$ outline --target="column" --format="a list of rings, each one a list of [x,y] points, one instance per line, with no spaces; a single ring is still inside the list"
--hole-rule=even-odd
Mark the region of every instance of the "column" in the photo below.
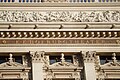
[[[94,61],[95,55],[96,52],[92,51],[87,51],[89,52],[84,51],[83,53],[82,51],[82,55],[84,62],[84,66],[85,76],[85,80],[96,80],[96,74]]]
[[[32,77],[33,79],[31,80],[44,80],[43,73],[43,68],[44,54],[46,52],[40,51],[41,52],[36,51],[38,52],[30,52],[32,60]]]

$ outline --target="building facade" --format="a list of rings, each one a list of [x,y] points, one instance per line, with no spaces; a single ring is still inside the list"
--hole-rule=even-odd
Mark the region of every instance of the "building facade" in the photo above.
[[[0,0],[0,80],[120,80],[120,0]]]

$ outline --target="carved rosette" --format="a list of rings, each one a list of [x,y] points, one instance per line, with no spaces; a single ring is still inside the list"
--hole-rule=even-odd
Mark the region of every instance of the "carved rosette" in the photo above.
[[[91,63],[93,63],[95,59],[96,52],[94,51],[87,51],[89,52],[84,51],[83,50],[82,55],[84,62]]]
[[[32,60],[32,62],[38,62],[43,63],[44,59],[44,56],[45,52],[43,51],[35,51],[37,52],[31,51],[30,53]]]

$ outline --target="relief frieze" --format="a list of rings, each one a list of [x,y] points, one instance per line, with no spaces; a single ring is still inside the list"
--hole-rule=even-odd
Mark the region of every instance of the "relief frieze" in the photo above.
[[[120,22],[120,11],[116,10],[104,11],[18,11],[14,10],[16,11],[12,10],[0,10],[0,22]]]
[[[120,39],[1,39],[0,42],[0,44],[120,44]]]

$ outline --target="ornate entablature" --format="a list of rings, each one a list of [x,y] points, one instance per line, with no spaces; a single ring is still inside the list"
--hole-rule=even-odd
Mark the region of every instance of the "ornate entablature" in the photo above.
[[[43,11],[45,12],[37,11],[10,11],[4,10],[2,11],[1,9],[0,14],[0,22],[120,22],[120,11],[115,10],[113,11],[114,10],[108,11],[73,11],[75,12],[71,11],[45,11],[47,12]]]

